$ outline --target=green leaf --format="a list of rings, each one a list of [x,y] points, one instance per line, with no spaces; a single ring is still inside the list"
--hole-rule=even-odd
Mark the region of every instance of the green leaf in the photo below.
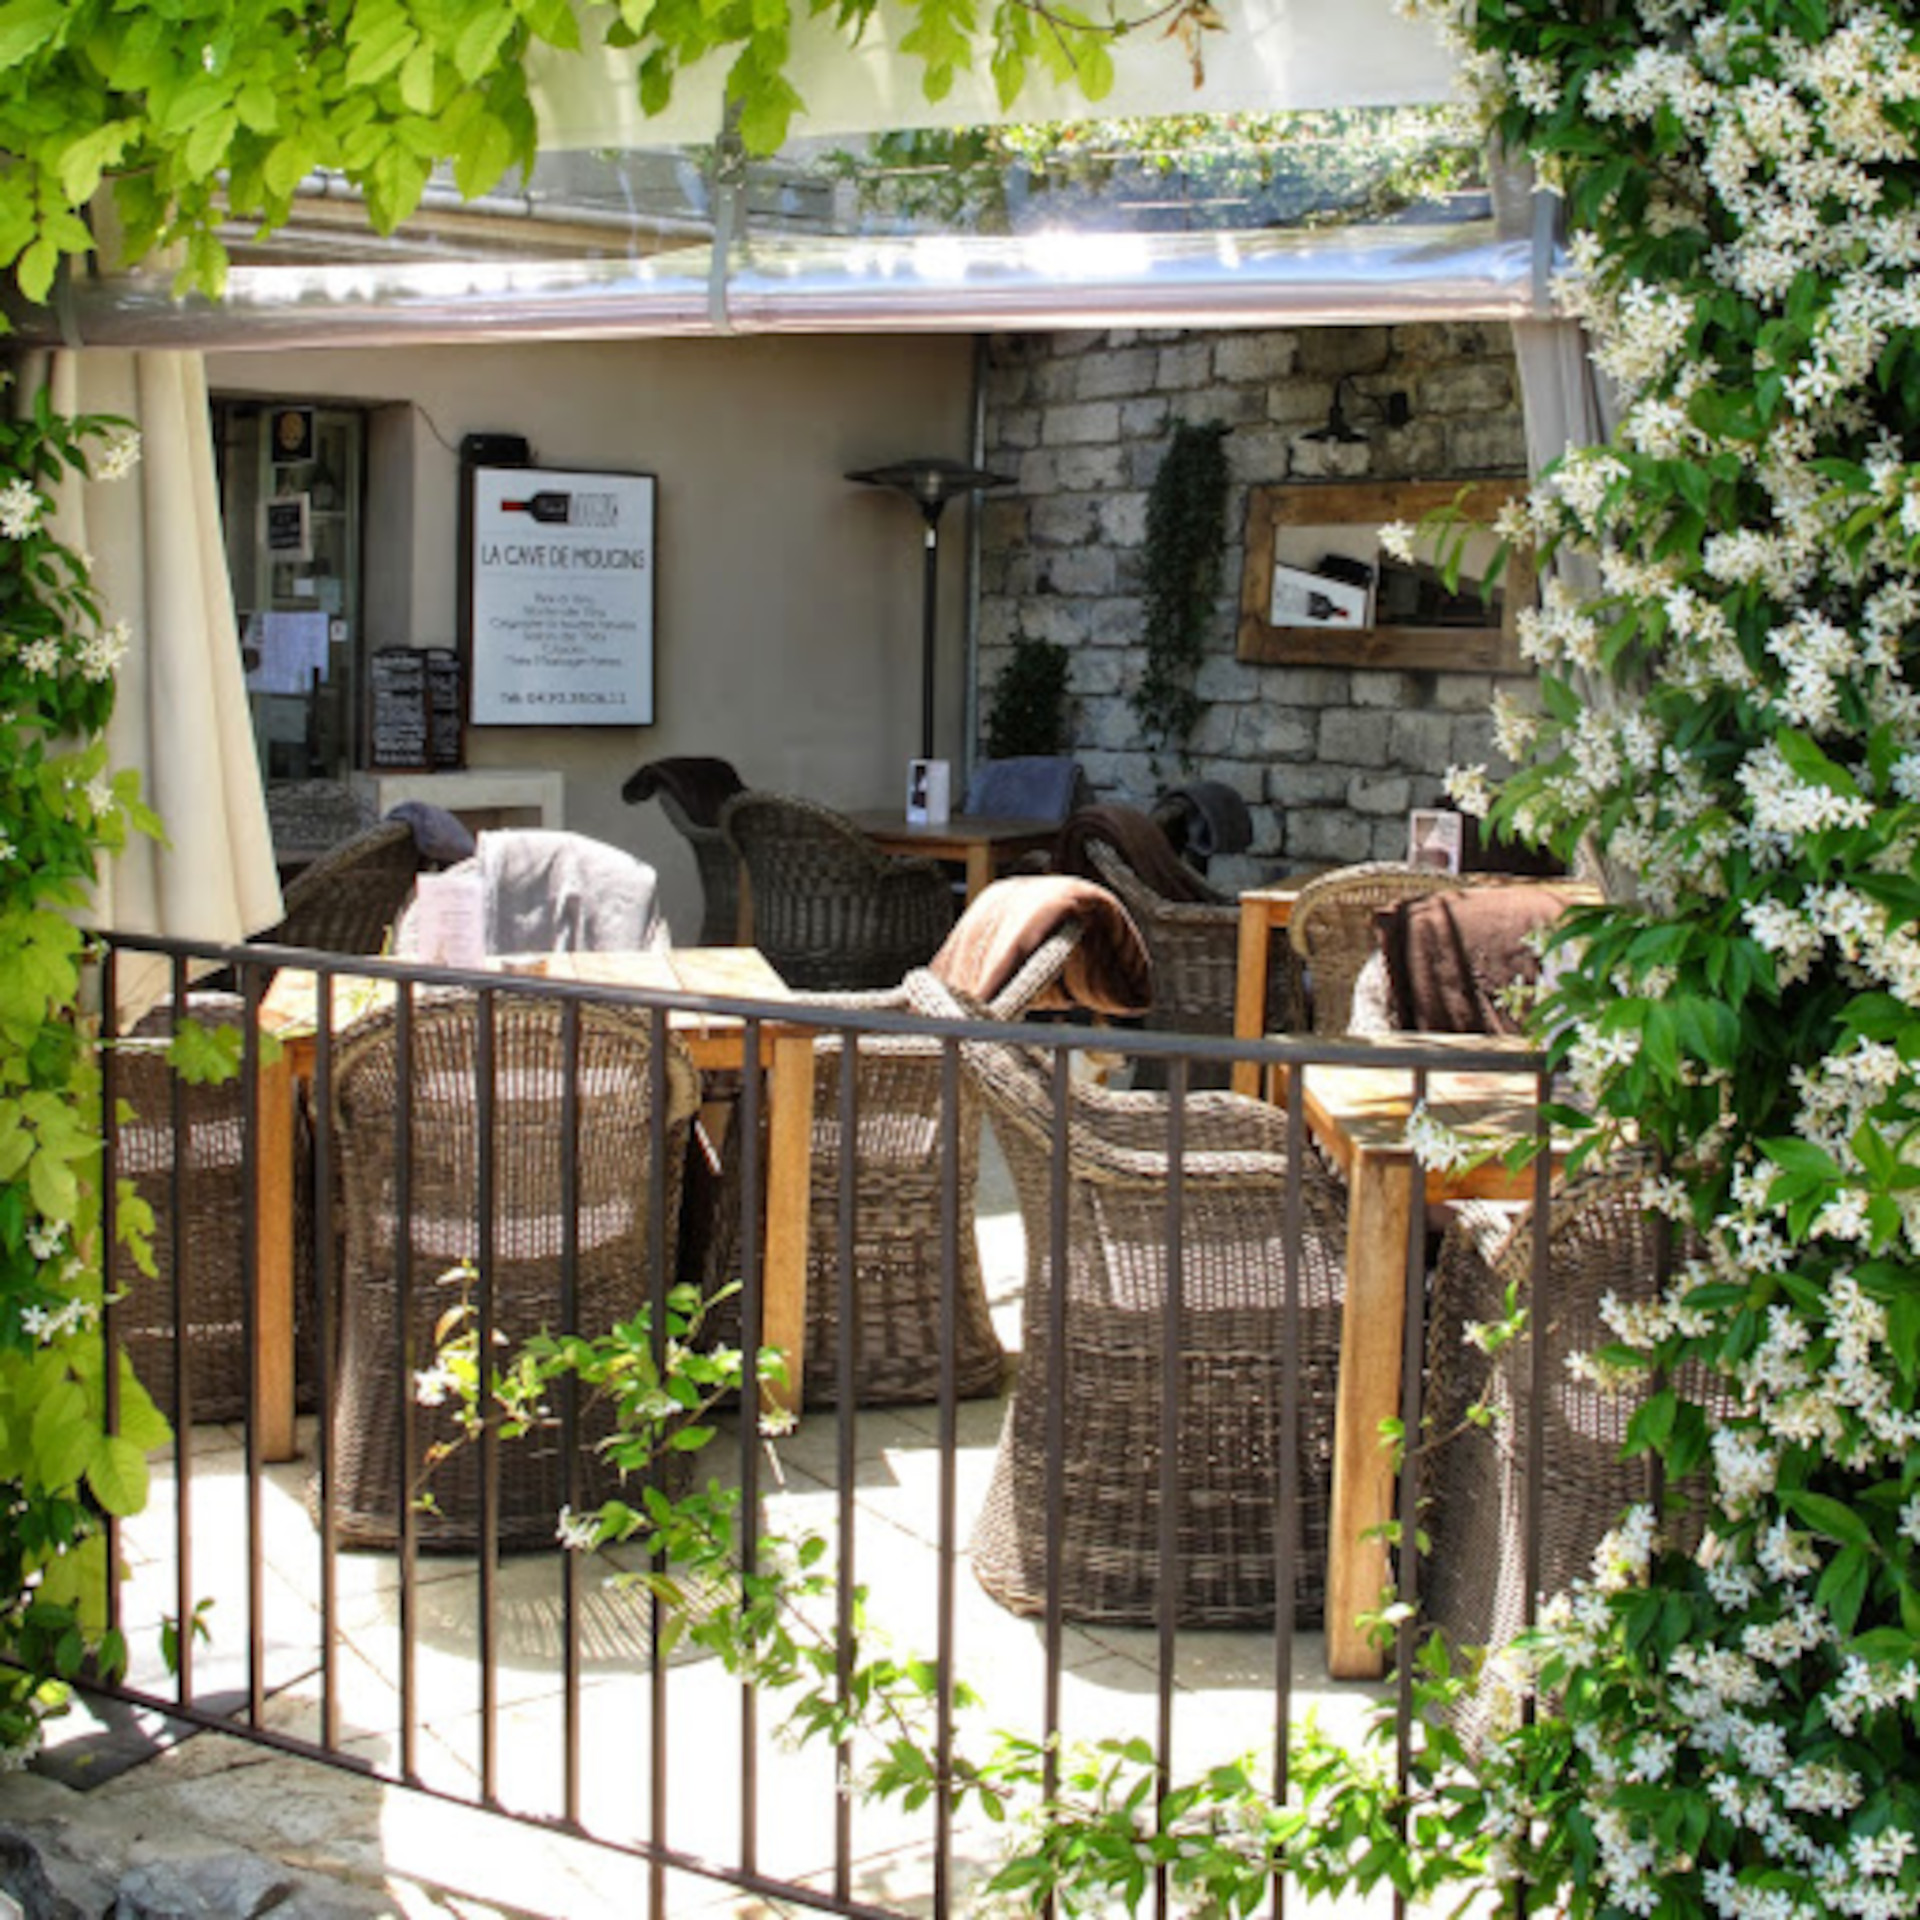
[[[464,135],[455,157],[455,182],[463,197],[472,199],[489,190],[503,177],[513,159],[513,139],[503,123],[492,114],[480,114]]]
[[[493,66],[509,36],[516,30],[517,22],[511,10],[505,7],[490,7],[478,13],[465,24],[453,46],[453,62],[462,79],[470,83],[478,80]]]
[[[77,1484],[87,1472],[93,1456],[98,1427],[90,1418],[85,1394],[73,1381],[60,1377],[46,1389],[34,1410],[30,1429],[36,1479],[53,1489]]]
[[[87,1468],[87,1482],[108,1513],[121,1517],[138,1513],[145,1506],[149,1485],[149,1471],[144,1453],[129,1438],[103,1435]]]
[[[79,1199],[78,1182],[70,1166],[44,1148],[35,1154],[28,1167],[28,1184],[35,1206],[50,1219],[65,1221],[75,1218]]]
[[[399,90],[402,103],[411,111],[423,115],[433,111],[435,91],[434,82],[437,69],[437,57],[432,47],[422,42],[409,53],[400,69]]]
[[[0,71],[20,65],[55,38],[67,19],[67,9],[61,0],[11,0],[0,8]]]
[[[1871,1546],[1873,1538],[1870,1526],[1853,1508],[1832,1497],[1804,1490],[1783,1490],[1780,1497],[1783,1505],[1814,1533],[1848,1546]]]
[[[344,84],[350,90],[370,87],[400,66],[420,37],[403,10],[391,0],[373,0],[356,10],[349,33],[350,48]]]

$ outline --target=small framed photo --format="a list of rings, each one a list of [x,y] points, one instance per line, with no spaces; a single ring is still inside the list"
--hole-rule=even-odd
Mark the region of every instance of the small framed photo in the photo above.
[[[1411,865],[1457,874],[1461,868],[1464,818],[1456,809],[1412,810],[1409,816],[1409,861]]]
[[[909,761],[905,812],[907,823],[917,825],[944,825],[950,817],[951,766],[949,761],[916,759]]]

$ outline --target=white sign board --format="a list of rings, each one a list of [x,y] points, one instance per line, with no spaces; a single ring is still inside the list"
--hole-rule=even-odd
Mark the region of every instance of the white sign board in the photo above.
[[[645,725],[653,721],[655,479],[651,476],[524,468],[473,468],[472,611],[472,723],[479,725]]]

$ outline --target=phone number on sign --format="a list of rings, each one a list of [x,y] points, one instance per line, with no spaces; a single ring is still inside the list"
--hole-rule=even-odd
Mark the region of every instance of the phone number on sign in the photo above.
[[[627,705],[626,697],[616,693],[601,691],[536,691],[529,692],[503,691],[499,697],[503,705]]]

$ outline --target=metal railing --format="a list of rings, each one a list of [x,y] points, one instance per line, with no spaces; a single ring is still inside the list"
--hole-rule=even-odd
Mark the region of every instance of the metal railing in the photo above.
[[[843,1049],[922,1042],[936,1094],[925,1117],[940,1255],[936,1360],[923,1405],[863,1408],[857,1350],[867,1188],[857,1151],[841,1151],[831,1196],[814,1193],[811,1284],[835,1288],[834,1401],[770,1451],[753,1420],[735,1416],[719,1441],[748,1515],[788,1508],[835,1541],[837,1686],[854,1685],[856,1579],[872,1587],[870,1611],[931,1659],[930,1735],[937,1784],[953,1779],[962,1682],[986,1693],[995,1716],[1045,1744],[1047,1785],[1058,1785],[1061,1747],[1082,1731],[1144,1734],[1163,1781],[1187,1764],[1216,1694],[1245,1746],[1249,1691],[1266,1696],[1274,1796],[1288,1794],[1287,1737],[1306,1697],[1337,1718],[1357,1702],[1395,1701],[1403,1778],[1417,1737],[1410,1675],[1417,1618],[1399,1624],[1383,1683],[1326,1680],[1292,1600],[1303,1566],[1307,1404],[1328,1382],[1303,1377],[1300,1336],[1310,1181],[1326,1178],[1306,1099],[1313,1070],[1352,1065],[1406,1070],[1418,1101],[1436,1073],[1518,1073],[1544,1105],[1543,1059],[1491,1043],[1236,1041],[1052,1023],[998,1024],[423,968],[390,961],[124,937],[107,941],[102,1000],[111,1008],[122,953],[166,955],[173,997],[140,1031],[197,1007],[188,962],[226,969],[241,1072],[223,1096],[166,1075],[164,1100],[107,1129],[105,1236],[113,1244],[117,1180],[132,1176],[159,1219],[160,1280],[138,1279],[106,1315],[109,1342],[142,1347],[143,1369],[177,1414],[147,1512],[114,1527],[113,1554],[139,1571],[111,1603],[137,1654],[118,1692],[180,1719],[632,1851],[650,1912],[665,1912],[670,1869],[845,1915],[964,1911],[980,1869],[979,1837],[937,1791],[917,1817],[870,1813],[845,1786],[872,1748],[852,1731],[822,1760],[777,1744],[778,1703],[667,1647],[659,1600],[607,1593],[578,1553],[501,1553],[505,1441],[489,1426],[478,1447],[474,1541],[449,1560],[430,1550],[438,1516],[417,1501],[427,1355],[404,1332],[427,1244],[470,1248],[480,1353],[506,1311],[494,1283],[517,1256],[494,1145],[506,1134],[500,1037],[528,1006],[550,1008],[560,1086],[551,1131],[561,1242],[551,1249],[563,1325],[579,1322],[583,1243],[581,1057],[594,1007],[638,1009],[657,1030],[676,1013],[738,1018],[747,1062],[776,1029],[807,1028]],[[1129,1627],[1087,1618],[1057,1549],[1047,1547],[1038,1612],[1024,1620],[977,1594],[963,1576],[989,1432],[957,1383],[970,1165],[965,1128],[980,1064],[1009,1041],[1030,1052],[1049,1110],[1044,1202],[1030,1173],[1024,1236],[1052,1279],[1022,1343],[1045,1354],[1014,1390],[1044,1399],[1044,1534],[1059,1542],[1072,1504],[1108,1498],[1066,1454],[1079,1373],[1072,1292],[1090,1257],[1076,1242],[1075,1089],[1116,1052],[1167,1083],[1146,1112],[1167,1162],[1160,1244],[1112,1284],[1164,1283],[1154,1417],[1141,1416],[1161,1569],[1152,1621]],[[1198,1228],[1196,1134],[1232,1097],[1192,1089],[1208,1066],[1245,1060],[1282,1073],[1287,1172],[1277,1211],[1279,1351],[1274,1460],[1245,1466],[1272,1479],[1272,1602],[1267,1623],[1224,1635],[1178,1618],[1194,1352],[1211,1332],[1198,1300],[1216,1243]],[[357,1382],[351,1405],[378,1409],[397,1435],[392,1543],[371,1553],[344,1544],[338,1461],[366,1435],[339,1431],[343,1365],[364,1363],[341,1321],[367,1308],[364,1217],[342,1217],[339,1075],[358,1042],[325,988],[342,978],[382,982],[392,993],[391,1285],[399,1328],[378,1383]],[[417,1036],[444,989],[459,989],[472,1032],[474,1218],[418,1227],[445,1196],[417,1190]],[[646,1057],[646,1253],[634,1289],[660,1342],[676,1255],[668,1048]],[[1404,1207],[1399,1420],[1420,1434],[1435,1212],[1411,1162],[1386,1176]],[[291,1191],[298,1224],[294,1326],[303,1397],[294,1460],[274,1462],[262,1344],[272,1345],[273,1212]],[[728,1184],[749,1406],[760,1398],[754,1354],[768,1313],[767,1162],[749,1150]],[[267,1110],[287,1095],[260,1012],[279,968],[313,969],[321,984],[298,1125]],[[1538,1590],[1544,1392],[1526,1394],[1521,1583]],[[565,1392],[556,1408],[568,1502],[590,1496],[584,1410]],[[225,1423],[200,1419],[198,1365],[222,1345],[241,1360]],[[843,1071],[813,1125],[855,1143],[863,1120],[859,1077]],[[210,1596],[211,1641],[181,1630],[176,1671],[143,1653],[161,1613],[186,1624]],[[769,1099],[758,1071],[739,1076],[734,1144],[762,1141]],[[116,1114],[137,1056],[103,1015],[105,1112]],[[237,1274],[233,1325],[196,1317],[221,1266]],[[1396,1580],[1404,1597],[1422,1586],[1416,1528],[1400,1528]],[[1399,1515],[1421,1500],[1420,1449],[1406,1447],[1397,1474]],[[1545,1220],[1551,1162],[1542,1155],[1521,1191]],[[227,1239],[194,1224],[209,1189],[222,1193]],[[1530,1293],[1547,1293],[1549,1235],[1534,1234]],[[1210,1687],[1204,1668],[1216,1658],[1245,1669]],[[1529,1323],[1537,1375],[1546,1315]]]

